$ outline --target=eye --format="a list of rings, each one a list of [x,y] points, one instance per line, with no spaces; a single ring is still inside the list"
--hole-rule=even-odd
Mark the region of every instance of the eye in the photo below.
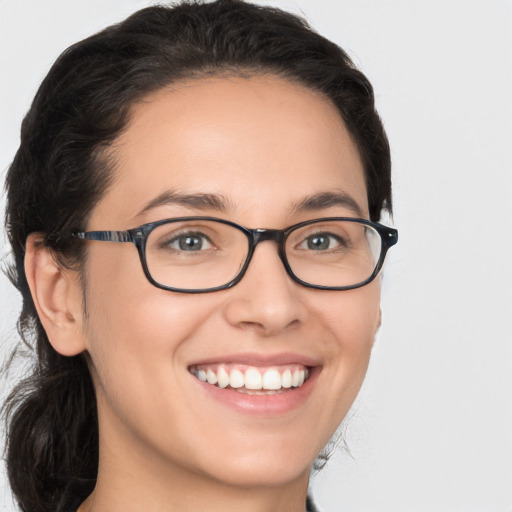
[[[213,246],[209,238],[204,233],[198,232],[185,232],[173,237],[164,244],[163,245],[174,250],[190,252],[196,252],[211,249]]]
[[[326,232],[318,232],[310,235],[300,244],[298,248],[307,250],[316,251],[324,251],[331,250],[342,247],[345,247],[346,245],[345,241],[339,236],[332,233]]]

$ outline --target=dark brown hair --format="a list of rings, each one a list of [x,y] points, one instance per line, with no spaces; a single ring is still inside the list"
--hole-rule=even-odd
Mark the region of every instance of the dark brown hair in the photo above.
[[[337,108],[358,147],[364,166],[371,220],[379,220],[382,208],[391,210],[390,156],[388,142],[375,106],[372,86],[343,50],[314,31],[302,19],[274,8],[259,6],[237,0],[219,0],[212,3],[185,2],[172,7],[150,7],[137,12],[121,23],[110,27],[68,48],[58,59],[42,83],[22,124],[20,146],[9,169],[6,182],[7,198],[6,222],[14,259],[9,275],[24,299],[18,325],[20,334],[36,356],[31,375],[15,387],[4,407],[7,423],[7,466],[11,487],[23,512],[59,512],[73,495],[84,499],[94,488],[98,463],[98,433],[94,390],[84,356],[64,357],[53,350],[37,316],[24,273],[25,242],[28,235],[36,231],[45,233],[44,243],[66,264],[80,266],[84,256],[81,243],[70,236],[71,232],[84,230],[91,210],[111,183],[111,166],[104,153],[127,124],[131,105],[146,95],[176,81],[210,75],[267,73],[282,77],[324,94]]]

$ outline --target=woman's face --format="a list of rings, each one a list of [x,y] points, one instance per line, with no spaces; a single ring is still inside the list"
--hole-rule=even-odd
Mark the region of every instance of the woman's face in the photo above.
[[[117,472],[154,471],[178,481],[186,474],[234,486],[279,485],[306,478],[312,462],[338,427],[361,386],[380,319],[378,279],[363,288],[347,291],[324,291],[305,288],[288,277],[273,241],[259,243],[244,279],[231,289],[203,294],[175,293],[156,288],[144,276],[135,245],[123,243],[87,242],[86,283],[87,312],[83,331],[98,398],[102,455]],[[161,219],[184,216],[205,215],[227,219],[247,227],[281,229],[305,220],[328,216],[368,217],[365,181],[359,154],[336,110],[328,100],[299,85],[269,76],[197,80],[160,91],[136,105],[126,130],[113,147],[115,181],[92,212],[88,230],[123,230]],[[190,370],[218,373],[221,367],[264,374],[271,368],[281,374],[306,368],[311,374],[303,386],[280,393],[263,391],[253,394],[204,382]],[[305,201],[325,193],[331,194],[330,201]],[[211,200],[191,201],[189,196],[201,195]],[[345,200],[350,196],[361,212]]]

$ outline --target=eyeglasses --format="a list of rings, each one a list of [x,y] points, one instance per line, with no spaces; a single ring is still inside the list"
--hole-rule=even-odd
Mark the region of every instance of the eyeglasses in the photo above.
[[[150,223],[124,231],[95,231],[74,233],[75,237],[85,240],[134,243],[137,248],[142,266],[147,279],[155,286],[167,290],[186,293],[202,293],[227,289],[237,284],[245,274],[258,243],[271,240],[278,244],[278,254],[287,272],[294,281],[306,287],[327,290],[348,290],[363,286],[375,279],[383,265],[386,253],[398,240],[398,230],[364,219],[337,217],[321,218],[298,223],[283,230],[265,229],[249,229],[227,220],[209,217],[198,216],[168,219]]]

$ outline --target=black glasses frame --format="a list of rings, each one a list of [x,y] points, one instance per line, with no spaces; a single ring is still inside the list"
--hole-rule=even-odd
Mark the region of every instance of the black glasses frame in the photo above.
[[[231,288],[241,281],[249,265],[257,245],[264,241],[275,241],[278,245],[278,254],[289,276],[296,282],[306,287],[315,289],[340,291],[358,288],[367,284],[374,280],[382,268],[387,251],[398,242],[398,230],[369,220],[349,217],[328,217],[308,220],[291,226],[282,230],[257,228],[251,229],[227,220],[208,216],[191,216],[159,220],[123,231],[94,231],[73,233],[74,237],[84,240],[118,242],[129,242],[135,244],[146,277],[150,283],[159,288],[170,291],[182,293],[207,293]],[[164,224],[187,221],[202,220],[219,222],[237,229],[245,235],[248,241],[248,252],[244,264],[237,275],[230,282],[217,287],[201,289],[187,289],[170,287],[157,282],[152,277],[147,264],[146,255],[146,248],[147,238],[154,229]],[[307,283],[294,274],[288,262],[285,251],[285,242],[289,235],[294,231],[304,226],[327,221],[344,221],[362,224],[370,227],[377,231],[381,238],[381,252],[373,272],[367,279],[354,285],[334,287]]]

